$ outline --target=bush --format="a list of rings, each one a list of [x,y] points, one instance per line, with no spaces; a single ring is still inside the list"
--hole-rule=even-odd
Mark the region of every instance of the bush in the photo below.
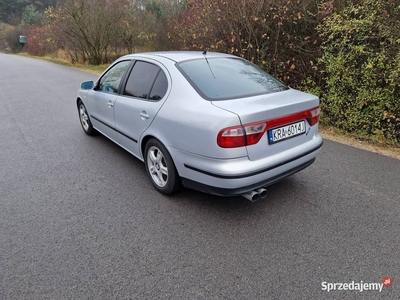
[[[7,30],[8,32],[12,27],[12,26],[8,24],[4,23],[0,23],[0,51],[8,51],[8,43],[7,45],[5,38]]]
[[[386,139],[396,142],[400,142],[400,107],[399,102],[400,80],[400,25],[398,21],[400,17],[400,8],[399,1],[381,1],[367,0],[360,4],[347,7],[343,11],[328,18],[317,28],[325,39],[323,46],[324,51],[320,62],[324,80],[321,96],[324,117],[322,121],[328,124],[362,136],[378,139]]]
[[[9,26],[5,29],[4,34],[4,46],[7,51],[12,51],[10,52],[16,53],[22,50],[23,46],[19,43],[19,39],[20,35],[24,35],[24,32],[21,28],[12,26]]]
[[[31,26],[27,33],[27,41],[26,50],[30,55],[39,56],[45,56],[46,54],[56,52],[57,50],[48,32],[48,28],[45,26]]]

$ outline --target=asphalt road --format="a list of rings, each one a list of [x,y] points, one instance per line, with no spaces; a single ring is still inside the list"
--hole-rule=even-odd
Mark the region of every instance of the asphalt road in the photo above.
[[[221,198],[185,189],[173,197],[163,196],[155,191],[146,177],[144,164],[102,136],[87,137],[81,129],[75,104],[76,91],[81,81],[95,79],[94,75],[54,64],[24,57],[0,54],[0,299],[286,299],[400,299],[400,161],[326,140],[322,152],[311,167],[269,188],[269,198],[254,204],[242,198]],[[381,283],[385,276],[391,277],[394,284],[379,291],[325,291],[323,283]]]

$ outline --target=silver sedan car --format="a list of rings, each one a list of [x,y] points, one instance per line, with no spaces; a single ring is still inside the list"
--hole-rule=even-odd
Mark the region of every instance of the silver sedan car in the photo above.
[[[311,165],[320,151],[323,142],[318,130],[320,111],[318,97],[287,87],[255,65],[246,60],[228,54],[187,51],[183,52],[156,52],[126,55],[116,60],[96,81],[82,82],[76,102],[82,127],[85,133],[91,135],[100,132],[144,162],[149,179],[157,190],[164,194],[170,194],[178,190],[181,186],[221,196],[234,196],[241,195],[252,201],[266,197],[266,187]]]

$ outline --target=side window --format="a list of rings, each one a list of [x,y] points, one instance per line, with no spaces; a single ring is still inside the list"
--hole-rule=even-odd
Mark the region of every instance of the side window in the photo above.
[[[124,95],[132,96],[133,97],[146,99],[157,100],[161,99],[165,94],[168,86],[167,79],[163,71],[157,66],[147,62],[137,61],[134,66],[128,79],[126,85],[124,92]]]
[[[122,78],[124,74],[130,63],[130,61],[122,61],[113,66],[100,80],[100,81],[96,90],[98,90],[109,93],[117,93],[118,91],[119,85]]]
[[[150,94],[150,97],[148,97],[152,100],[159,100],[163,98],[167,91],[168,87],[168,83],[167,78],[163,71],[161,69],[157,77]]]

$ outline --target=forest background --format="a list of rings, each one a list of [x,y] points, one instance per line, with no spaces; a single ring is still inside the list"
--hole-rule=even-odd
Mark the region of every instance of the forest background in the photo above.
[[[73,64],[98,65],[107,64],[122,55],[135,52],[169,50],[205,50],[229,53],[248,59],[291,87],[307,91],[320,96],[322,112],[321,123],[355,135],[360,138],[400,145],[400,0],[185,0],[54,0],[40,1],[18,0],[0,0],[0,51],[10,53],[25,52],[34,56],[48,56],[67,61]],[[26,44],[20,43],[20,35],[26,36]]]

